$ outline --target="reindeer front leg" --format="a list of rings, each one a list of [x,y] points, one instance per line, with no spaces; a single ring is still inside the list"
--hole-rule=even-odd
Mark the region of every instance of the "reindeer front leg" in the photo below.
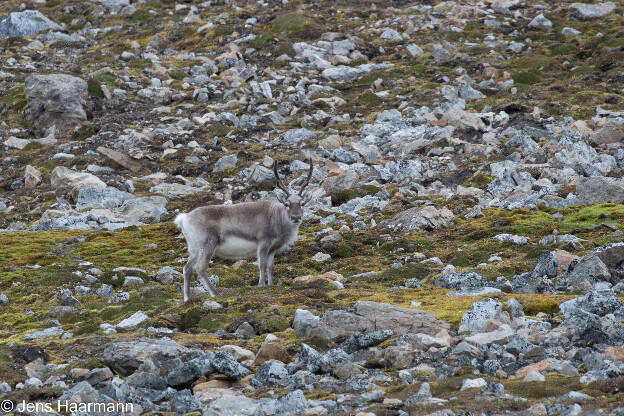
[[[267,281],[268,286],[272,286],[274,282],[273,276],[274,272],[274,262],[275,252],[271,252],[268,256],[267,263],[267,275],[268,283]]]
[[[265,244],[260,244],[257,251],[258,264],[260,276],[259,278],[258,287],[265,286],[266,282],[266,273],[268,261],[268,246]]]

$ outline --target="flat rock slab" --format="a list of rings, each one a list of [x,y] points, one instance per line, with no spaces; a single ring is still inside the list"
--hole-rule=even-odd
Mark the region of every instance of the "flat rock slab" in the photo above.
[[[165,339],[161,340],[144,338],[138,341],[122,342],[114,343],[110,345],[104,350],[102,362],[109,367],[125,376],[131,374],[145,361],[157,357],[162,361],[176,358],[183,354],[190,352],[190,350],[174,341]]]
[[[343,310],[329,311],[322,315],[318,323],[310,332],[310,337],[318,337],[334,341],[343,340],[352,335],[358,333],[390,329],[396,337],[408,333],[422,333],[430,335],[434,335],[442,329],[449,329],[451,325],[438,319],[433,315],[418,309],[408,308],[385,303],[366,301],[358,301],[351,311]]]

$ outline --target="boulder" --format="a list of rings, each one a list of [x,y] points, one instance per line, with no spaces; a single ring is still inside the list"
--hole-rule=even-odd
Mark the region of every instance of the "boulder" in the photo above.
[[[41,183],[42,179],[42,173],[34,167],[30,165],[27,165],[25,170],[24,179],[24,183],[26,188],[31,189],[37,187]]]
[[[78,172],[58,165],[51,173],[51,183],[53,187],[67,186],[72,188],[72,194],[77,198],[81,189],[86,188],[103,189],[107,187],[107,185],[95,175],[88,173]]]
[[[295,315],[292,326],[295,331],[299,337],[304,338],[309,336],[312,329],[317,325],[319,321],[319,317],[316,316],[309,311],[302,309],[296,309]]]
[[[619,178],[595,176],[589,177],[580,177],[576,190],[576,197],[573,201],[578,204],[592,204],[602,202],[607,202],[619,204],[624,203],[624,179]]]
[[[155,359],[156,356],[161,360],[173,359],[191,351],[170,339],[149,339],[145,338],[138,341],[119,342],[111,344],[104,350],[103,355],[102,362],[113,370],[125,376],[133,373],[145,361]]]
[[[278,360],[285,363],[289,363],[292,360],[286,349],[283,345],[277,341],[266,341],[261,344],[260,348],[257,353],[254,363],[255,366],[261,365],[266,362],[272,360]]]
[[[380,227],[389,229],[395,232],[412,232],[424,230],[429,231],[441,228],[446,228],[453,224],[454,218],[453,213],[445,207],[438,209],[430,205],[422,207],[416,207],[401,212],[390,219],[380,222]]]
[[[505,323],[510,323],[508,315],[502,311],[502,304],[493,298],[487,298],[473,303],[469,310],[463,315],[459,329],[460,332],[486,332],[486,323],[490,318]]]
[[[71,136],[76,126],[87,119],[86,112],[84,108],[87,96],[87,83],[81,79],[67,74],[54,74],[50,75],[30,75],[26,78],[24,94],[27,101],[25,112],[25,118],[31,128],[37,132],[42,133],[53,125],[56,129],[57,136]]]
[[[45,16],[38,11],[34,10],[26,10],[21,12],[12,12],[5,16],[0,22],[0,39],[15,37],[23,37],[33,35],[45,30],[51,29],[62,30],[62,27]]]
[[[434,335],[442,329],[450,329],[449,324],[422,310],[397,306],[392,304],[367,301],[358,301],[350,311],[344,310],[336,310],[327,312],[322,315],[318,325],[311,329],[310,335],[334,341],[341,341],[354,334],[370,332],[381,330],[392,330],[394,335],[399,336],[406,333],[422,333]]]
[[[580,20],[588,20],[601,18],[612,12],[617,7],[615,3],[611,2],[607,2],[603,3],[588,4],[584,3],[573,3],[570,7],[570,13],[573,18]]]
[[[611,120],[607,120],[602,128],[593,132],[590,136],[590,141],[595,144],[600,145],[605,145],[615,143],[619,143],[624,141],[624,124],[618,123]]]

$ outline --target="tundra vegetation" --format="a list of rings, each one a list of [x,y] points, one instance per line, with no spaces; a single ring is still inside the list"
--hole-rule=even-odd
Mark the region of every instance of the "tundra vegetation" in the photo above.
[[[562,2],[482,1],[381,1],[7,0],[0,3],[0,401],[134,403],[136,414],[269,415],[423,415],[488,414],[531,415],[624,414],[624,65],[624,7],[621,1]],[[183,302],[183,267],[189,260],[185,241],[173,219],[199,206],[277,201],[284,195],[275,190],[275,162],[285,188],[298,191],[307,180],[307,202],[292,249],[275,256],[273,285],[259,287],[256,259],[213,259],[205,275],[218,291],[213,298],[200,279],[192,280],[190,302]]]

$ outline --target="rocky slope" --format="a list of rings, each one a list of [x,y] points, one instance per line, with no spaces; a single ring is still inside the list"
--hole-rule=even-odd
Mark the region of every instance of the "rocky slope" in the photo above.
[[[22,402],[132,403],[131,411],[75,410],[73,414],[154,413],[218,415],[400,415],[411,414],[624,415],[624,178],[624,61],[623,2],[421,1],[341,1],[8,0],[0,5],[0,396],[9,406],[2,413],[52,414],[23,407]],[[218,204],[277,198],[271,166],[275,160],[292,190],[303,184],[311,157],[316,165],[309,188],[313,197],[292,251],[276,259],[277,286],[257,288],[258,269],[251,261],[215,260],[209,270],[221,294],[211,299],[199,282],[193,288],[193,301],[182,305],[181,270],[188,253],[172,220],[176,214],[206,203]]]

